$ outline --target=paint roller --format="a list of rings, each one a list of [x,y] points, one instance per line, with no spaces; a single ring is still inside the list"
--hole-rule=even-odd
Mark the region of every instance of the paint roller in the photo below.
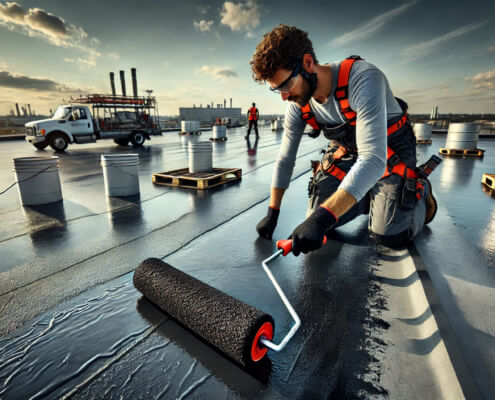
[[[277,251],[261,263],[264,269],[294,321],[293,326],[279,344],[272,342],[275,324],[271,316],[256,308],[230,296],[156,258],[150,258],[143,261],[135,271],[133,279],[134,285],[145,297],[187,328],[225,354],[247,368],[256,367],[265,356],[268,350],[281,351],[295,334],[301,324],[300,319],[275,279],[268,266],[269,263],[281,255],[285,256],[292,251],[292,240],[277,240]],[[325,237],[323,243],[327,243]]]

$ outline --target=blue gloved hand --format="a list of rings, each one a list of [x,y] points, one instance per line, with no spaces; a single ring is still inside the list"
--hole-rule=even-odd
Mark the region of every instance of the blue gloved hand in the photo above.
[[[292,253],[297,257],[301,252],[304,253],[320,248],[327,230],[331,228],[337,224],[338,218],[328,209],[326,207],[320,206],[303,222],[295,228],[292,234]]]

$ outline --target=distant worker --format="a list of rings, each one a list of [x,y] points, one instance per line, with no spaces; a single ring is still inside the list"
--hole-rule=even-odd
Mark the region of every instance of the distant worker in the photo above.
[[[285,116],[284,135],[274,169],[268,213],[256,226],[260,237],[270,239],[276,226],[283,196],[289,185],[296,158],[297,150],[307,123],[314,129],[309,136],[316,137],[322,132],[330,142],[321,162],[315,162],[314,174],[309,185],[309,202],[306,217],[292,232],[294,256],[320,248],[324,237],[329,231],[350,221],[361,214],[369,214],[369,231],[378,242],[390,247],[402,247],[433,219],[436,211],[436,203],[432,195],[431,183],[425,178],[433,168],[416,168],[416,142],[408,116],[406,103],[394,97],[385,76],[378,68],[354,55],[343,61],[329,64],[319,64],[307,33],[295,27],[279,25],[263,37],[250,61],[254,80],[260,83],[268,82],[271,91],[279,93],[283,101],[288,100]],[[438,156],[429,160],[439,163]]]
[[[247,115],[249,123],[248,129],[247,136],[245,136],[246,140],[249,136],[251,131],[251,129],[254,125],[256,136],[257,139],[259,137],[258,128],[257,122],[259,118],[259,112],[257,108],[256,109],[256,105],[253,101],[251,109],[250,107],[247,114]]]

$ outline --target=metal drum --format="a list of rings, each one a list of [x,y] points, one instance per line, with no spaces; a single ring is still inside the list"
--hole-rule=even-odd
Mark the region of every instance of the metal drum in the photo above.
[[[466,149],[477,149],[477,145],[480,129],[480,124],[456,123],[450,123],[445,147],[447,149],[457,149],[461,150]]]
[[[422,123],[415,123],[413,127],[413,130],[417,141],[426,141],[431,140],[432,134],[432,127],[430,124]]]

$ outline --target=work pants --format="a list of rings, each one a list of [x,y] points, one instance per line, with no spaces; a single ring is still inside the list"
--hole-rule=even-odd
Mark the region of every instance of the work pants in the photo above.
[[[369,214],[368,230],[378,243],[394,248],[406,246],[407,242],[415,237],[424,225],[426,209],[425,198],[428,194],[428,185],[424,185],[425,193],[416,203],[413,209],[403,209],[400,205],[404,179],[396,174],[392,174],[379,180],[364,197],[343,215],[339,219],[336,227],[343,225],[362,214]],[[337,190],[341,182],[338,178],[319,170],[312,179],[312,185],[310,182],[310,197],[306,216],[308,216]],[[343,171],[348,172],[355,161],[355,156],[346,155],[335,163]]]
[[[249,120],[249,123],[247,135],[249,136],[250,132],[251,132],[251,128],[254,126],[256,137],[260,136],[259,135],[258,130],[257,120]]]

